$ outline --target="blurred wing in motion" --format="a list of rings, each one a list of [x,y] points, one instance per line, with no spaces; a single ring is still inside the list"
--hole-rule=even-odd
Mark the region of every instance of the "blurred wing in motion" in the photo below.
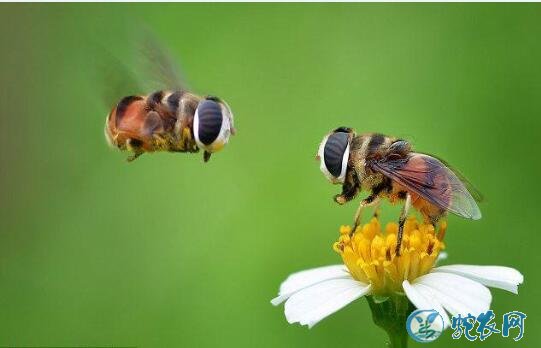
[[[155,90],[185,90],[186,86],[182,79],[178,68],[171,56],[169,52],[151,33],[143,31],[137,41],[137,48],[136,46],[138,61],[137,60],[138,68],[141,72],[141,79],[144,83],[145,87],[150,91]]]
[[[463,183],[452,170],[447,167],[439,160],[431,156],[419,153],[412,153],[404,158],[388,160],[384,159],[370,161],[369,166],[375,171],[382,173],[408,190],[418,194],[425,199],[430,202],[461,217],[477,220],[481,218],[481,213],[474,199]]]
[[[103,102],[108,110],[119,102],[125,95],[140,95],[145,94],[139,81],[132,70],[123,62],[108,50],[104,47],[98,47],[99,51],[94,56],[96,60],[96,66],[97,72],[95,76],[98,80],[97,82],[101,91],[101,98]]]
[[[187,89],[175,64],[167,51],[149,31],[138,28],[131,33],[127,44],[121,47],[113,47],[109,49],[107,45],[100,43],[96,44],[92,56],[96,61],[97,72],[95,76],[100,87],[103,100],[109,110],[125,96],[134,95],[147,95],[155,91],[164,90],[172,90],[179,91]]]

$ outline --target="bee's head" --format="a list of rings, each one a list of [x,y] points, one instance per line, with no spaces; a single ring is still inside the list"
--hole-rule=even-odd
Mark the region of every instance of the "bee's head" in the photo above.
[[[316,159],[320,159],[320,169],[330,182],[334,184],[343,184],[345,179],[346,172],[350,151],[350,144],[353,132],[352,128],[341,127],[336,129],[324,137],[320,145]]]
[[[209,160],[211,154],[219,151],[228,143],[230,135],[235,133],[233,115],[228,105],[222,100],[216,97],[209,96],[199,102],[194,115],[193,128],[194,135],[197,146],[205,151],[204,157],[205,162]]]

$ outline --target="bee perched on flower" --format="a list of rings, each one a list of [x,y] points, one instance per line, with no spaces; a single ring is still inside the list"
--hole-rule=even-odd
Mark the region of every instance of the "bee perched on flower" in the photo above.
[[[454,265],[435,267],[436,263],[442,256],[442,251],[445,247],[443,240],[445,225],[436,233],[432,225],[418,223],[415,218],[408,218],[404,226],[404,233],[401,256],[396,256],[396,248],[398,227],[397,223],[389,223],[383,231],[376,216],[370,222],[357,228],[354,234],[350,234],[351,230],[350,226],[341,226],[339,240],[333,245],[333,249],[341,256],[344,264],[315,268],[292,274],[281,284],[278,296],[270,301],[275,306],[285,301],[285,315],[288,323],[298,323],[312,327],[321,320],[361,297],[366,296],[374,316],[374,322],[388,331],[389,335],[405,335],[405,320],[413,308],[437,310],[443,318],[444,327],[449,327],[450,321],[447,312],[453,315],[464,314],[477,315],[488,310],[492,299],[488,286],[518,293],[518,285],[523,282],[523,275],[513,268],[497,266]]]

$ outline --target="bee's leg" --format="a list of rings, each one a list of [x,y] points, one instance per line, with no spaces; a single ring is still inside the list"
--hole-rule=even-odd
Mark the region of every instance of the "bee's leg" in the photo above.
[[[210,159],[212,153],[209,152],[205,150],[204,153],[204,157],[203,155],[204,162],[208,162]]]
[[[356,174],[355,170],[348,166],[344,182],[342,186],[342,193],[338,195],[334,196],[334,201],[339,204],[342,205],[354,199],[358,193],[360,188],[359,182]]]
[[[351,232],[350,233],[352,236],[356,229],[360,224],[362,212],[363,209],[374,204],[378,204],[379,200],[379,198],[376,193],[371,193],[370,195],[361,201],[357,210],[355,214],[353,227]]]
[[[400,256],[400,251],[403,234],[403,230],[406,218],[408,213],[411,206],[411,195],[408,193],[406,196],[405,202],[400,215],[399,220],[399,226],[397,238],[397,243],[395,251],[396,256]]]
[[[378,217],[379,219],[380,208],[381,200],[376,200],[374,204],[374,208],[373,217],[377,219]]]
[[[437,235],[436,235],[439,240],[442,241],[444,240],[447,227],[447,223],[445,220],[441,220],[440,222],[439,220]],[[434,228],[436,228],[435,226]]]
[[[441,242],[444,239],[447,226],[446,220],[444,219],[445,215],[445,210],[441,209],[439,209],[439,210],[431,215],[429,215],[425,218],[426,222],[431,224],[434,228],[437,237]]]
[[[143,154],[143,152],[137,152],[133,154],[128,157],[127,160],[128,162],[132,162],[133,161]]]
[[[126,161],[131,162],[138,158],[139,156],[143,154],[142,146],[143,142],[137,139],[129,138],[128,138],[126,142],[126,146],[127,150],[133,152],[133,154],[128,157]]]

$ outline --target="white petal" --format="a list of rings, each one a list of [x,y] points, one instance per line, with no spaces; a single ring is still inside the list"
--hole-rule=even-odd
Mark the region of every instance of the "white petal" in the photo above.
[[[443,251],[439,253],[436,259],[435,263],[438,264],[443,261],[447,259],[448,257],[448,253],[444,251]]]
[[[492,298],[490,292],[486,287],[479,283],[470,279],[455,274],[440,272],[435,272],[424,275],[418,278],[413,281],[413,285],[417,284],[421,284],[429,288],[434,296],[434,300],[440,303],[448,311],[454,315],[460,314],[465,315],[469,313],[476,316],[481,313],[485,312],[489,309]]]
[[[444,323],[444,328],[447,328],[450,324],[449,318],[447,314],[440,303],[436,301],[436,298],[433,292],[427,287],[421,284],[417,284],[411,285],[406,279],[402,285],[405,293],[410,301],[414,304],[417,309],[435,310],[439,312],[443,319]]]
[[[289,323],[293,323],[298,322],[302,325],[307,325],[311,327],[324,318],[337,311],[353,301],[366,294],[370,291],[371,286],[351,279],[333,279],[324,281],[299,291],[292,295],[285,303],[285,312],[286,318]]]
[[[274,305],[278,305],[288,298],[294,293],[307,287],[329,279],[352,278],[344,264],[339,265],[335,265],[316,268],[298,272],[292,274],[281,284],[278,296],[270,301]]]
[[[524,277],[519,271],[513,268],[500,266],[485,266],[463,265],[448,265],[435,268],[432,272],[446,272],[460,275],[476,281],[490,287],[499,288],[517,294],[518,292],[518,285],[523,283]]]

